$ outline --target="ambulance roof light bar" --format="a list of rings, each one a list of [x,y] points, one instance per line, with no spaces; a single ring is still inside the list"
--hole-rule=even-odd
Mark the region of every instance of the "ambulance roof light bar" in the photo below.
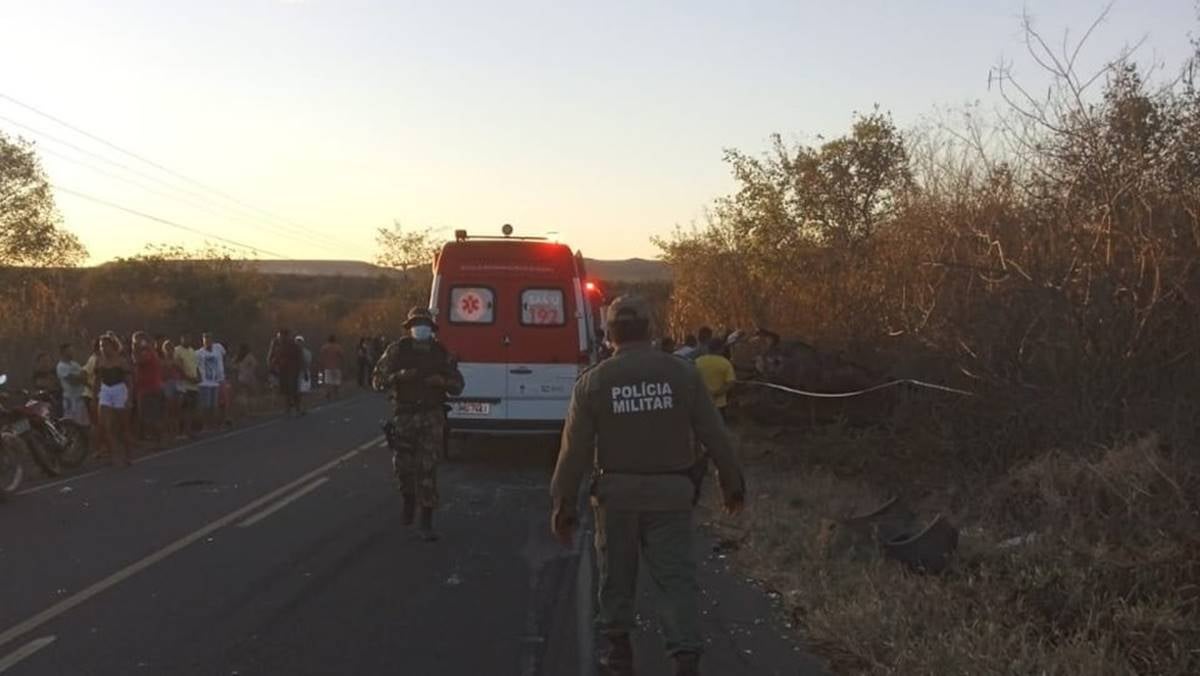
[[[469,236],[466,229],[461,229],[455,230],[455,242],[464,242],[470,239],[477,240],[506,240],[529,241],[547,241],[547,237],[516,237],[512,236],[513,228],[511,224],[503,224],[501,231],[503,236]]]

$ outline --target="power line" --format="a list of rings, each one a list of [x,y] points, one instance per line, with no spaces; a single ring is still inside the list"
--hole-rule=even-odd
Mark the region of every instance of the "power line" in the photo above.
[[[106,200],[61,186],[52,184],[55,190],[106,206],[194,234],[213,239],[237,247],[258,253],[266,254],[279,259],[292,260],[287,256],[210,233],[134,209]]]
[[[70,162],[106,176],[134,185],[153,195],[182,202],[221,217],[226,217],[222,213],[206,204],[185,199],[157,190],[130,178],[103,169],[73,157],[44,148],[40,148],[39,152]]]
[[[191,196],[222,209],[228,210],[239,218],[244,218],[228,206],[215,201],[204,193],[181,187],[128,165],[88,150],[61,138],[4,116],[0,116],[0,120],[34,135],[69,148],[86,156],[93,158],[180,193]],[[264,221],[262,227],[270,228],[278,235],[291,238],[312,246],[325,247],[342,244],[332,237],[321,235],[320,239],[308,238],[281,227]],[[102,173],[106,172],[81,162],[42,148],[41,151],[76,163]],[[207,207],[210,212],[220,214],[211,207]],[[186,202],[195,206],[196,202]],[[168,196],[173,199],[181,199],[173,196]],[[261,220],[258,216],[250,217]],[[110,173],[106,175],[115,176]]]
[[[191,205],[196,208],[204,210],[211,214],[222,217],[226,217],[221,212],[207,204],[200,202],[196,202],[158,190],[132,179],[106,170],[89,163],[47,148],[43,148],[37,151],[50,156],[73,163],[97,173],[136,186],[150,194]],[[305,240],[305,244],[320,246],[326,246],[321,244]]]
[[[184,190],[153,176],[141,172],[126,165],[85,149],[79,146],[55,136],[6,117],[0,115],[0,120],[38,136],[67,147],[89,157],[94,158],[116,167],[188,194],[194,194],[189,191]]]
[[[8,101],[27,110],[52,121],[64,127],[177,178],[202,188],[242,207],[262,214],[277,221],[290,224],[294,227],[307,232],[311,235],[324,236],[311,229],[270,212],[248,204],[218,189],[191,178],[131,151],[125,149],[109,141],[80,128],[53,115],[5,94],[0,91],[0,98]]]

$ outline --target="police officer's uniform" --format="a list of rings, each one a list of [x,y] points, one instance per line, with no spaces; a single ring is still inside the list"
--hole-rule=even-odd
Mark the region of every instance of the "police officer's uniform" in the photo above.
[[[658,592],[667,651],[681,661],[696,661],[705,644],[700,629],[692,517],[695,494],[696,440],[706,447],[716,467],[726,505],[740,505],[744,497],[744,480],[727,431],[698,373],[691,363],[652,348],[649,342],[618,345],[615,355],[583,374],[574,388],[551,488],[554,505],[554,524],[573,523],[582,478],[595,469],[591,500],[595,516],[595,543],[599,573],[598,628],[613,642],[608,664],[613,674],[623,674],[633,667],[627,637],[634,627],[636,588],[639,554],[645,559]],[[624,297],[614,300],[608,311],[609,324],[627,318],[648,320],[647,308],[639,298]]]

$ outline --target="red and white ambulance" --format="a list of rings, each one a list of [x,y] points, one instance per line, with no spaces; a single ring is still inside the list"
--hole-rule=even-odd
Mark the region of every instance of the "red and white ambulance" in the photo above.
[[[511,226],[505,225],[503,237],[477,237],[458,230],[435,257],[430,303],[439,323],[439,339],[458,360],[467,385],[461,395],[450,399],[450,432],[507,434],[560,432],[575,381],[582,370],[595,362],[595,329],[599,308],[598,287],[587,280],[582,255],[565,245],[540,238],[513,237]]]

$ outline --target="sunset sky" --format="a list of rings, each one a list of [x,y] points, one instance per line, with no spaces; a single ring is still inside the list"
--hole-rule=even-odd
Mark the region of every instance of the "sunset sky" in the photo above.
[[[1065,28],[1080,35],[1104,7],[1102,2],[1015,0],[868,2],[823,1],[555,2],[364,2],[359,0],[69,1],[0,0],[0,130],[37,141],[53,184],[288,258],[371,259],[374,229],[398,220],[407,226],[494,233],[507,221],[525,235],[552,232],[594,258],[652,257],[651,235],[702,220],[706,206],[733,187],[720,154],[728,146],[758,153],[772,131],[803,142],[845,131],[852,113],[879,103],[904,127],[916,125],[939,108],[1000,103],[988,87],[988,71],[1004,56],[1036,83],[1036,67],[1024,54],[1019,15],[1027,7],[1045,34],[1060,42]],[[1140,59],[1176,68],[1189,53],[1196,9],[1189,0],[1118,0],[1085,54],[1084,68],[1093,67],[1144,37]],[[67,226],[81,236],[96,262],[137,252],[148,242],[198,245],[205,238],[62,192],[57,198]],[[16,104],[14,98],[174,172],[167,174]]]

